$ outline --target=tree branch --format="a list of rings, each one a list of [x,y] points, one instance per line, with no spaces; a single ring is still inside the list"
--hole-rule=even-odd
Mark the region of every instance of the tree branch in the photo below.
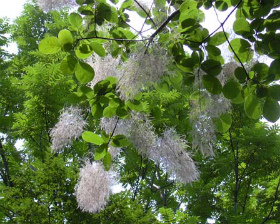
[[[273,211],[273,208],[277,199],[278,195],[278,193],[280,185],[280,177],[276,188],[274,199],[272,203],[271,208],[269,213],[262,223],[263,223],[267,222],[270,218],[271,215]]]
[[[154,27],[157,28],[156,24],[155,23],[151,17],[150,15],[140,3],[136,0],[133,1],[144,11],[144,12],[151,21],[152,22]]]

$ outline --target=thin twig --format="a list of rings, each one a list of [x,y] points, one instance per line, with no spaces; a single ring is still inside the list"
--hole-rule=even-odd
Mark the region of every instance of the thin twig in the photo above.
[[[151,21],[152,22],[154,27],[157,29],[157,27],[154,21],[153,20],[150,15],[140,3],[136,0],[133,1],[144,11],[144,12]]]

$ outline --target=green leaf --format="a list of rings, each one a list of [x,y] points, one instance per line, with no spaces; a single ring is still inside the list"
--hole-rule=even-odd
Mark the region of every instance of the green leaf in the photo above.
[[[194,0],[188,0],[184,1],[184,3],[180,6],[180,10],[181,14],[184,13],[186,13],[186,15],[189,11],[197,8],[197,2]]]
[[[110,106],[106,107],[103,111],[103,116],[106,117],[110,118],[116,115],[116,113],[117,107],[113,107]]]
[[[232,80],[229,81],[224,85],[223,90],[223,94],[226,98],[230,99],[234,99],[235,98],[240,94],[241,88],[240,84]]]
[[[126,147],[130,145],[132,143],[128,140],[130,139],[125,138],[127,137],[123,135],[117,135],[113,136],[111,144],[114,147]]]
[[[215,118],[213,119],[216,131],[221,132],[219,133],[224,133],[229,130],[230,127],[232,122],[231,115],[228,113],[224,113],[226,114],[222,114],[219,118]]]
[[[278,101],[269,98],[265,101],[263,109],[263,114],[266,119],[271,122],[275,122],[279,119],[280,115],[280,107]]]
[[[76,66],[78,63],[77,59],[71,55],[66,56],[63,60],[62,60],[60,64],[60,68],[63,74],[68,75],[70,75],[74,73]]]
[[[264,63],[258,63],[256,64],[255,64],[251,70],[252,71],[254,71],[254,79],[261,81],[261,80],[265,80],[267,78],[268,74],[269,66]]]
[[[92,99],[94,96],[95,95],[93,90],[91,90],[93,89],[87,86],[84,85],[82,86],[77,90],[79,91],[86,95],[86,96],[88,99]]]
[[[101,103],[95,103],[97,104],[93,104],[91,108],[91,110],[92,114],[95,119],[100,119],[103,115],[103,110],[100,104]]]
[[[227,41],[226,40],[224,33],[221,31],[216,33],[215,32],[215,36],[214,34],[210,39],[209,43],[207,44],[217,46],[222,44]],[[226,36],[229,37],[229,35],[230,34],[226,33]]]
[[[269,71],[269,75],[273,74],[277,80],[280,79],[280,59],[275,59],[270,65]]]
[[[245,34],[250,32],[250,25],[248,21],[244,18],[237,18],[234,23],[233,25],[233,29],[236,34],[241,35]]]
[[[95,150],[94,157],[95,160],[100,160],[104,158],[106,156],[107,152],[107,144],[104,144],[102,145]]]
[[[280,101],[280,85],[273,85],[269,87],[269,95],[273,98],[278,101]]]
[[[84,84],[90,82],[94,77],[94,71],[92,67],[88,64],[83,62],[79,62],[76,67],[75,72],[76,77],[80,83]]]
[[[217,47],[213,45],[208,45],[207,44],[206,49],[209,55],[210,54],[214,56],[218,56],[221,55],[221,50]]]
[[[43,53],[44,54],[54,54],[59,52],[60,50],[61,52],[61,43],[59,39],[55,37],[47,37],[42,40],[39,45],[39,51]]]
[[[128,111],[124,108],[126,107],[119,106],[116,111],[116,115],[121,118],[123,118],[127,116],[128,115]]]
[[[104,143],[104,140],[98,135],[94,133],[89,131],[85,131],[84,133],[83,131],[82,137],[84,141],[97,145],[100,145]]]
[[[132,101],[127,101],[126,105],[127,103],[127,105],[131,110],[140,111],[140,112],[143,111],[143,107],[140,101],[134,100]]]
[[[232,103],[235,104],[243,104],[244,102],[244,97],[243,99],[241,92],[237,97],[231,100]]]
[[[108,152],[107,152],[103,159],[103,164],[106,171],[109,171],[111,167],[112,161],[112,157],[110,153]]]
[[[160,8],[164,8],[165,4],[166,4],[166,0],[155,0],[154,2],[156,6]]]
[[[216,77],[209,75],[204,75],[202,78],[202,82],[207,91],[209,91],[211,93],[216,95],[220,94],[222,90],[222,86],[220,82]]]
[[[240,83],[245,83],[246,81],[247,76],[246,73],[242,67],[237,67],[234,72],[235,77],[239,80]]]
[[[93,51],[101,57],[105,57],[106,55],[106,54],[105,50],[101,44],[96,41],[94,41],[90,43],[90,45]]]
[[[249,62],[253,57],[253,51],[251,50],[251,46],[249,42],[243,39],[239,38],[234,38],[230,43],[233,49],[233,50],[229,47],[230,51],[235,52],[242,63]],[[236,56],[234,56],[235,60],[238,62],[239,62]]]
[[[214,59],[210,59],[205,61],[201,64],[201,68],[209,75],[210,75],[214,76],[219,75],[222,69],[221,63],[218,61],[212,60]]]
[[[256,94],[258,98],[263,98],[267,96],[268,94],[268,88],[264,86],[257,86]]]
[[[78,29],[82,26],[82,22],[83,20],[81,16],[77,13],[71,13],[69,17],[69,21],[72,26]]]
[[[249,117],[253,119],[259,119],[261,117],[262,113],[262,107],[258,99],[253,95],[250,95],[245,98],[244,108],[247,115]]]
[[[72,49],[73,39],[71,32],[68,30],[61,30],[58,35],[58,39],[59,39],[63,46],[62,47],[64,51],[70,51]]]
[[[226,11],[228,8],[228,4],[224,1],[216,1],[215,3],[215,7],[220,11]]]
[[[80,59],[85,59],[89,57],[93,54],[93,51],[90,45],[91,44],[83,43],[82,44],[81,43],[75,51],[76,56]]]

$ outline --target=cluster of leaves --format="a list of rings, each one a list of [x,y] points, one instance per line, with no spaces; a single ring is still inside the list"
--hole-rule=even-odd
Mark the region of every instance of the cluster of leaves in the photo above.
[[[78,7],[77,12],[53,11],[44,14],[35,4],[26,4],[24,12],[10,28],[4,20],[0,20],[0,46],[6,45],[7,39],[2,35],[10,31],[12,40],[18,43],[19,53],[13,56],[1,49],[0,131],[4,134],[0,141],[0,190],[0,221],[4,223],[114,223],[206,223],[209,218],[219,223],[278,223],[280,219],[279,206],[279,129],[276,125],[270,128],[258,121],[262,116],[273,123],[280,117],[279,99],[280,100],[279,52],[278,45],[279,14],[278,10],[279,0],[264,1],[250,0],[186,0],[156,0],[150,11],[140,2],[131,0],[106,2],[102,0],[77,0]],[[99,128],[100,118],[129,119],[131,111],[145,113],[150,118],[156,134],[160,136],[166,127],[175,127],[177,132],[191,142],[192,122],[190,112],[194,103],[198,103],[202,109],[205,105],[205,90],[211,96],[215,95],[229,100],[233,110],[213,118],[217,137],[213,145],[215,158],[205,157],[194,148],[193,155],[201,173],[200,180],[187,187],[176,182],[161,166],[139,154],[125,135],[106,133]],[[152,54],[150,46],[156,45],[165,49],[168,55],[172,55],[168,73],[157,83],[145,88],[131,100],[123,100],[117,88],[119,79],[109,76],[90,89],[89,85],[96,73],[88,61],[92,56],[104,58],[107,54],[126,62],[139,46],[135,42],[144,42],[144,52]],[[84,156],[94,154],[93,160],[102,160],[105,170],[111,170],[113,162],[120,175],[120,182],[128,191],[112,196],[106,208],[100,214],[86,214],[77,209],[74,193],[78,169]],[[50,131],[57,121],[60,109],[70,105],[77,105],[84,110],[89,125],[82,137],[63,149],[61,155],[50,152]],[[229,15],[212,34],[201,25],[204,19],[204,9],[211,11],[227,11]],[[220,47],[226,43],[232,54],[232,59],[238,64],[223,84],[220,77],[225,65],[225,59]],[[143,30],[136,32],[130,27],[129,11],[135,11],[151,30],[147,36]],[[232,39],[223,27],[231,13],[236,15],[233,30],[238,37]],[[264,55],[273,59],[270,65],[258,62],[251,64],[256,55]],[[121,148],[121,152],[114,161],[110,152],[113,147]],[[24,139],[25,143],[22,150],[15,149],[16,139]]]

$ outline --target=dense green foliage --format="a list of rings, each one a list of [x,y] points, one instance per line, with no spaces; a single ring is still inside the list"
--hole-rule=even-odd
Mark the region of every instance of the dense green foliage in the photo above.
[[[58,11],[43,12],[36,3],[26,4],[23,12],[10,26],[4,18],[0,20],[0,222],[5,223],[140,223],[191,223],[206,223],[210,220],[220,223],[280,223],[280,201],[279,197],[280,177],[280,130],[278,126],[263,123],[263,118],[274,123],[280,118],[280,85],[279,12],[280,0],[263,1],[259,0],[172,0],[154,0],[153,7],[139,6],[138,1],[77,0],[78,7],[76,12]],[[118,122],[126,121],[137,113],[146,114],[155,135],[162,137],[167,128],[172,128],[190,145],[187,149],[200,173],[199,179],[189,184],[180,183],[163,165],[165,161],[150,159],[135,147],[128,136],[114,133]],[[101,161],[106,170],[115,169],[123,189],[122,193],[112,194],[106,207],[98,213],[92,214],[79,210],[75,195],[75,187],[79,178],[79,170],[86,159]],[[58,122],[62,109],[72,106],[79,106],[88,124],[83,134],[59,150],[53,150],[52,130]],[[224,26],[228,18],[220,22],[220,28],[211,33],[201,25],[205,16],[210,10],[223,12],[236,15],[231,31],[226,31]],[[92,65],[106,59],[118,61],[118,65],[107,71],[113,73],[119,68],[123,75],[118,77]],[[136,13],[149,31],[147,35],[142,28],[138,33],[131,27],[130,18],[132,12]],[[115,127],[111,133],[107,133],[99,127],[102,118],[116,118]],[[18,46],[18,53],[14,56],[2,49],[9,41],[15,41]],[[141,68],[141,59],[148,57],[151,63],[149,68]],[[272,63],[263,63],[257,60],[261,56],[266,56]],[[19,139],[24,140],[24,144],[19,150],[15,146]],[[114,158],[113,147],[121,148],[120,153]],[[145,72],[151,76],[149,81],[142,77]],[[164,75],[153,78],[159,71],[163,71]],[[131,74],[132,78],[128,80],[126,73]],[[164,60],[166,68],[160,69]],[[159,66],[153,71],[153,63]],[[229,52],[230,60],[225,57]],[[5,34],[10,34],[9,40]]]

